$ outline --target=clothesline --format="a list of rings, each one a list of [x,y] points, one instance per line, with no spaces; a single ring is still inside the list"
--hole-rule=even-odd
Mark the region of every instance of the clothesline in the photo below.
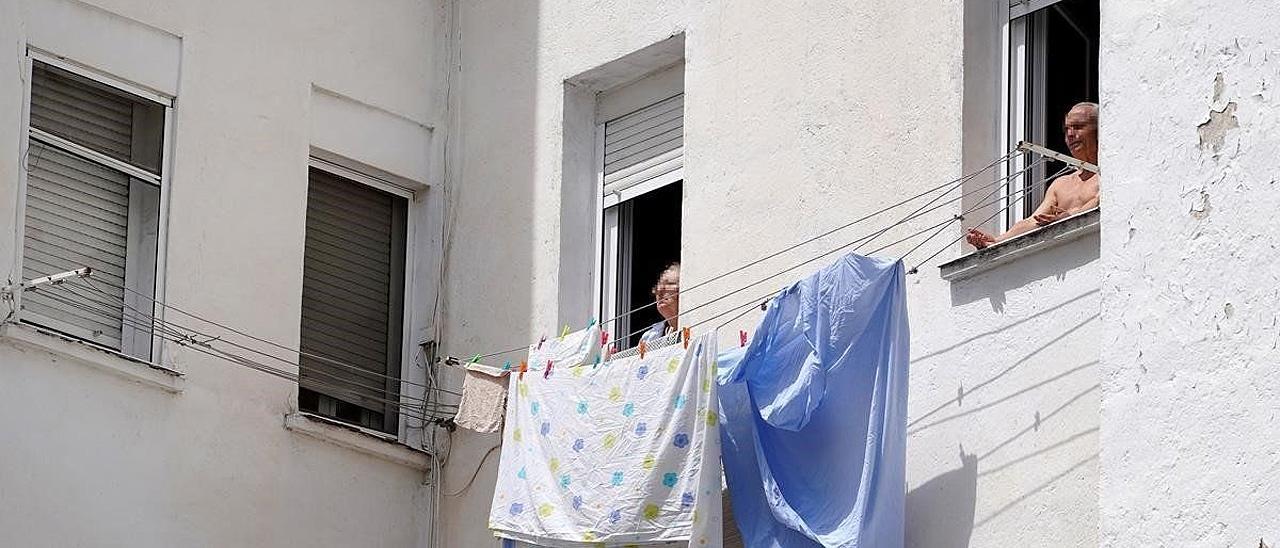
[[[944,193],[895,222],[871,234],[852,240],[742,286],[712,298],[688,309],[679,311],[675,317],[679,318],[706,307],[800,267],[818,260],[857,244],[850,252],[856,252],[894,227],[899,226],[961,199],[1035,168],[1046,161],[1042,158],[1023,169],[989,184],[937,205],[932,205],[949,192]],[[938,235],[953,223],[963,219],[964,215],[1007,200],[1007,205],[978,224],[982,224],[994,218],[1014,205],[1014,199],[1029,192],[1034,188],[1060,175],[1061,171],[995,200],[985,201],[999,191],[999,187],[994,188],[975,205],[942,222],[912,233],[905,237],[875,249],[868,254],[876,253],[932,230],[937,231],[901,257],[901,260]],[[526,350],[527,345],[502,351],[476,354],[471,360],[475,361],[486,358]],[[919,267],[939,254],[956,242],[954,241],[914,267],[911,271],[917,271]],[[648,329],[643,328],[615,338],[615,340],[625,340]],[[740,306],[710,318],[712,319],[733,311],[740,310]],[[705,280],[688,289],[706,284]],[[741,271],[741,267],[729,272]],[[751,301],[750,305],[754,306],[757,301]],[[765,298],[775,293],[771,291]],[[644,307],[637,307],[634,311]]]

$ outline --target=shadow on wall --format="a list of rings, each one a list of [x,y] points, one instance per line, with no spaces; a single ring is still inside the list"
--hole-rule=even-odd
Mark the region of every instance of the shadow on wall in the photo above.
[[[990,300],[992,311],[1003,312],[1007,292],[1020,288],[1030,283],[1051,277],[1064,281],[1070,271],[1095,261],[1100,258],[1100,236],[1096,233],[1053,249],[1046,253],[1038,253],[998,267],[969,279],[960,280],[950,285],[952,306],[966,305],[985,298]]]
[[[978,455],[966,453],[962,446],[959,453],[960,467],[942,474],[908,492],[906,500],[906,524],[905,547],[910,548],[968,548],[974,525],[978,469]]]

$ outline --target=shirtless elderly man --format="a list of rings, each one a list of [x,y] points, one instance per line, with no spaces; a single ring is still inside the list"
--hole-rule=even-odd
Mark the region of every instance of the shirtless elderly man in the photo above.
[[[1072,215],[1097,207],[1100,176],[1091,172],[1078,169],[1072,173],[1054,180],[1049,187],[1043,200],[1032,216],[1017,222],[1005,233],[994,237],[976,228],[970,229],[966,236],[967,241],[976,248],[981,249]],[[1066,115],[1064,125],[1066,142],[1072,156],[1079,160],[1097,165],[1098,147],[1097,135],[1098,104],[1085,102],[1075,105]]]

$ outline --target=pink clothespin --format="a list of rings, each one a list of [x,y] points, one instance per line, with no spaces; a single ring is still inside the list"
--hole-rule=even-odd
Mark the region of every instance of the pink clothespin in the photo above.
[[[548,378],[551,374],[553,366],[552,360],[548,360],[546,367],[544,371],[544,379]]]
[[[601,337],[601,343],[602,347],[607,346],[609,338],[609,333],[606,331],[602,330]]]
[[[745,347],[748,339],[748,335],[746,331],[740,330],[739,336],[740,342],[740,347]]]

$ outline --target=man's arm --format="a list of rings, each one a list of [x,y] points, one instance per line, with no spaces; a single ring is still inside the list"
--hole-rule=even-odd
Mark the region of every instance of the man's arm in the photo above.
[[[1062,217],[1066,213],[1058,206],[1057,194],[1051,185],[1042,202],[1032,215],[1015,223],[1009,230],[995,238],[997,242],[1006,240],[1052,222]]]

